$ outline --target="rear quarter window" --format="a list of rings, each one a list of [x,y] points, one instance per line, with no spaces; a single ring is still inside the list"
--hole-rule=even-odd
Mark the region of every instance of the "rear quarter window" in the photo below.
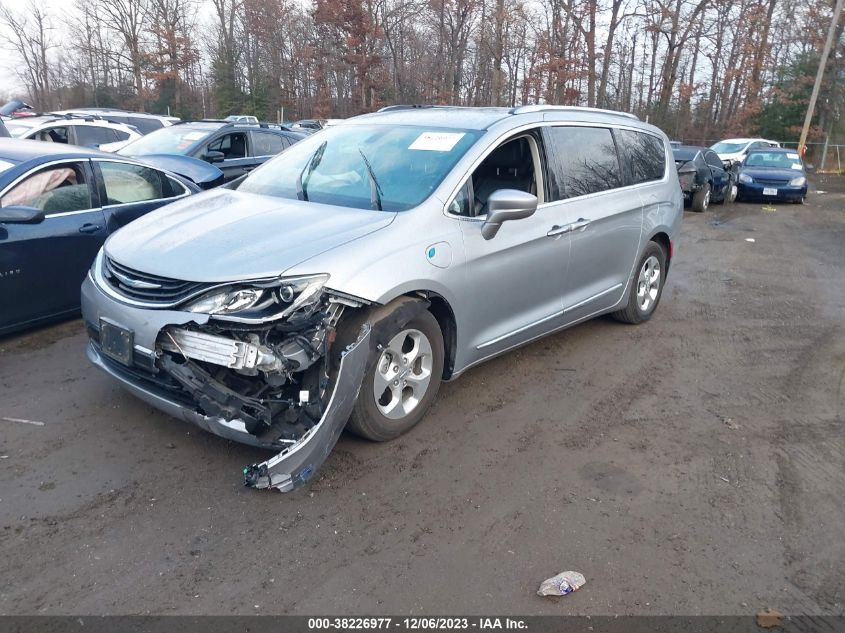
[[[663,141],[657,137],[650,134],[628,130],[617,130],[617,136],[624,148],[629,161],[633,185],[662,179],[665,173],[665,150]]]

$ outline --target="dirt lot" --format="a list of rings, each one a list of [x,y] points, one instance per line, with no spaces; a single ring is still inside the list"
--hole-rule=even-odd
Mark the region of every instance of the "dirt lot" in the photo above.
[[[394,443],[377,445],[344,436],[311,487],[287,495],[243,489],[240,468],[266,454],[195,431],[132,398],[83,360],[85,337],[79,320],[0,341],[0,416],[37,421],[43,426],[0,419],[0,614],[252,613],[703,614],[748,614],[768,605],[787,613],[845,613],[845,181],[819,178],[806,206],[743,204],[715,207],[705,215],[687,214],[663,301],[653,321],[637,328],[603,319],[587,323],[474,369],[445,388],[427,420]],[[541,579],[569,569],[583,571],[589,582],[581,592],[555,601],[533,595]]]

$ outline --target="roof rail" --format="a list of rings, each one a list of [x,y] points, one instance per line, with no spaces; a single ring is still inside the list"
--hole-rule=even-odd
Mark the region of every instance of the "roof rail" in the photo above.
[[[623,117],[639,121],[640,119],[635,115],[630,113],[605,109],[580,106],[548,105],[537,104],[539,105],[529,105],[519,106],[511,109],[510,113],[515,115],[538,112],[553,111],[564,111],[591,113],[598,113]]]
[[[418,109],[442,107],[445,106],[441,106],[426,104],[399,104],[395,105],[386,106],[381,108],[376,112],[384,112],[401,110]]]
[[[35,114],[34,116],[52,117],[54,120],[65,119],[69,120],[76,119],[81,119],[87,121],[93,121],[95,120],[106,121],[102,116],[96,114],[73,111],[65,113],[47,112],[40,112]]]
[[[172,125],[180,125],[196,123],[221,123],[220,129],[231,127],[232,128],[255,128],[274,129],[284,131],[296,131],[287,126],[279,123],[265,122],[252,123],[250,122],[228,121],[220,119],[207,119],[189,120],[179,120]]]

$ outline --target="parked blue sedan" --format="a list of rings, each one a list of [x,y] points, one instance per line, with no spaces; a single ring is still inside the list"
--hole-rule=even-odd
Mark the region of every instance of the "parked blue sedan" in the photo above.
[[[169,162],[165,169],[146,162],[79,147],[35,141],[0,138],[0,335],[73,315],[79,310],[81,284],[99,249],[110,234],[137,218],[172,201],[221,182],[223,175],[216,167],[195,159],[178,157],[183,163]]]
[[[766,148],[749,152],[740,165],[737,182],[738,188],[737,200],[782,200],[803,203],[807,193],[807,182],[806,173],[799,155],[796,150],[777,148]]]

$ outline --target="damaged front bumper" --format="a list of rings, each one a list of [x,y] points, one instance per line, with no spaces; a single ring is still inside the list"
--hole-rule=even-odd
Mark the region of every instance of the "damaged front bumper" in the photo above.
[[[371,324],[365,323],[361,326],[356,339],[341,350],[339,366],[328,383],[320,405],[321,415],[300,434],[292,438],[255,432],[255,420],[235,415],[210,415],[211,409],[203,407],[190,392],[173,383],[174,372],[160,371],[169,363],[167,354],[162,358],[161,334],[174,326],[202,326],[209,320],[206,316],[175,310],[146,310],[117,302],[105,296],[89,277],[83,285],[82,298],[83,317],[91,337],[87,349],[87,356],[91,362],[117,380],[135,396],[166,413],[226,439],[265,449],[281,451],[268,460],[247,466],[243,471],[245,486],[257,488],[272,488],[286,492],[305,484],[322,464],[336,443],[352,411],[366,370],[371,351]],[[105,354],[100,328],[104,322],[131,333],[130,350],[125,362],[116,361],[113,350]],[[240,345],[232,358],[233,368],[251,370],[263,361],[251,354],[254,350],[250,345]],[[197,345],[214,342],[212,337],[195,337],[190,341]],[[171,339],[176,348],[185,340],[178,338]],[[195,358],[196,350],[184,350]]]

